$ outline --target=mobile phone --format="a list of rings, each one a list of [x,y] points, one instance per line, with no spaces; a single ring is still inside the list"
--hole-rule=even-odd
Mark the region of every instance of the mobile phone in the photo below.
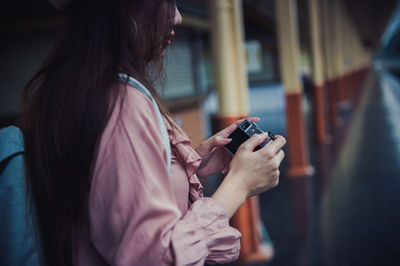
[[[231,133],[231,134],[227,137],[233,139],[230,143],[225,146],[226,150],[232,155],[234,155],[241,144],[251,137],[254,134],[260,134],[264,132],[253,122],[246,119],[240,124],[236,130]],[[275,138],[272,133],[268,131],[268,136],[264,141],[264,142],[255,148],[255,151],[258,150],[272,142]]]

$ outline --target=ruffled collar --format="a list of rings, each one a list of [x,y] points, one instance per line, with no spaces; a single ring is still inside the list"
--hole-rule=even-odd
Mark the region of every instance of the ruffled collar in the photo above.
[[[171,149],[176,152],[176,156],[180,159],[184,166],[188,179],[190,186],[189,192],[191,204],[198,199],[203,197],[203,187],[200,182],[196,174],[198,168],[202,160],[196,151],[192,148],[191,143],[188,137],[183,131],[171,126],[171,122],[164,118],[171,145]]]

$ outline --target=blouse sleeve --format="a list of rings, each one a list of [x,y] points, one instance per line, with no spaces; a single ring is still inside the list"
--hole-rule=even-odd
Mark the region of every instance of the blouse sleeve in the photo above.
[[[215,263],[224,263],[238,259],[240,233],[229,225],[225,205],[211,198],[202,198],[194,202],[184,217],[178,208],[171,182],[168,175],[166,150],[161,138],[156,115],[150,100],[134,88],[129,87],[122,108],[118,103],[103,134],[100,145],[89,197],[89,223],[92,242],[99,253],[110,265],[202,265],[206,262]]]

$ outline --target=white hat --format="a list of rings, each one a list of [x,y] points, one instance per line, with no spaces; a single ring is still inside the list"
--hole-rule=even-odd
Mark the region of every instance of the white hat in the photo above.
[[[60,10],[62,10],[69,4],[74,0],[49,0],[50,3],[55,7]]]

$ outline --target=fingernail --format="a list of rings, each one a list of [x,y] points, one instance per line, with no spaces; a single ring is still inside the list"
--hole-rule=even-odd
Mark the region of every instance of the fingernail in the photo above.
[[[228,143],[233,139],[229,138],[228,138],[220,136],[216,136],[216,141],[220,143],[222,142],[223,143]]]
[[[226,143],[228,143],[232,141],[232,138],[224,138],[223,142],[224,141]]]

